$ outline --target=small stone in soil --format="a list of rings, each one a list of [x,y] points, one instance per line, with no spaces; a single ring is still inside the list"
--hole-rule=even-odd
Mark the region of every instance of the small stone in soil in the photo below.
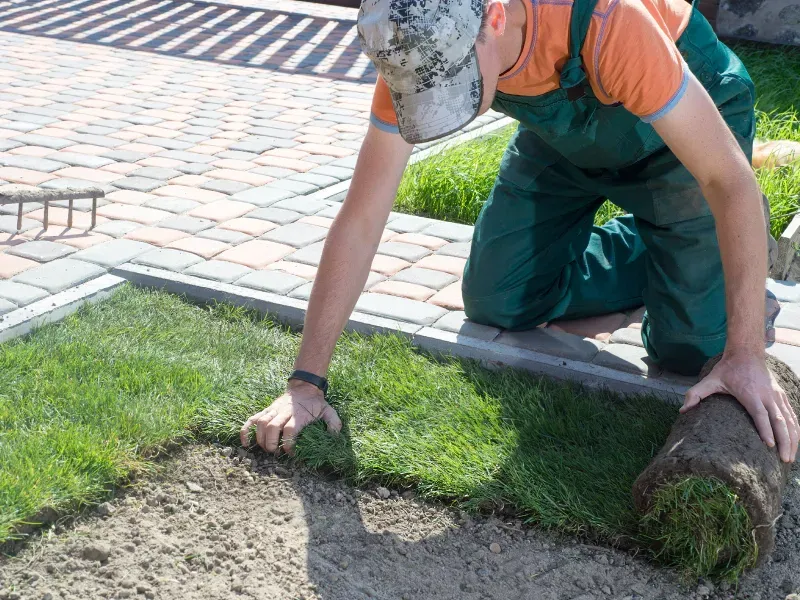
[[[186,481],[186,486],[189,491],[193,493],[202,493],[204,490],[200,485],[194,482],[188,481],[187,483]]]
[[[230,447],[223,447],[220,451],[221,455],[226,458],[231,456],[234,450]]]
[[[383,487],[377,487],[376,492],[377,496],[382,499],[387,499],[389,498],[391,494],[389,490],[387,488]]]
[[[501,546],[496,542],[494,542],[490,544],[489,548],[491,552],[495,554],[499,554],[501,551]]]
[[[707,586],[703,585],[699,585],[696,591],[699,596],[707,596],[711,594],[711,590]]]
[[[111,552],[110,546],[100,543],[88,544],[83,550],[82,553],[83,558],[91,561],[104,562],[109,559]]]
[[[115,508],[108,502],[104,502],[97,507],[97,511],[100,516],[109,516],[115,512]]]

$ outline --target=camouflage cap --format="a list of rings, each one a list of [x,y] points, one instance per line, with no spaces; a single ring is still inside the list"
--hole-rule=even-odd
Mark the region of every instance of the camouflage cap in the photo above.
[[[480,108],[483,89],[475,45],[480,30],[484,0],[362,0],[357,26],[363,52],[370,57],[389,88],[402,137],[411,144],[438,139],[463,127],[477,116]]]

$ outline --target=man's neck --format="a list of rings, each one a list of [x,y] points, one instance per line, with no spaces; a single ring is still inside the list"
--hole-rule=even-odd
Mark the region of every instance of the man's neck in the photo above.
[[[530,0],[510,0],[506,8],[506,26],[504,34],[499,38],[501,58],[503,67],[502,73],[509,71],[518,61],[521,55],[526,39],[527,17],[527,12],[524,3]]]

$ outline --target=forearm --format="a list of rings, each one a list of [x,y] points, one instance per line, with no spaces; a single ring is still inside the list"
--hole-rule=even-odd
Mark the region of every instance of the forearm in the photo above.
[[[327,370],[337,341],[364,287],[403,173],[412,148],[399,137],[370,127],[361,149],[348,194],[328,234],[311,294],[305,321],[303,337],[295,368],[323,375]]]
[[[742,169],[740,175],[731,177],[723,182],[708,184],[703,191],[714,213],[725,279],[726,299],[728,322],[726,351],[764,352],[764,314],[765,282],[767,274],[767,241],[761,193],[751,169]]]

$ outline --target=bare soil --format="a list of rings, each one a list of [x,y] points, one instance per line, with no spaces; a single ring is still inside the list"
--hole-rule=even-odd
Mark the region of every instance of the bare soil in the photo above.
[[[495,600],[527,599],[538,600],[682,600],[695,598],[781,600],[800,588],[800,482],[796,469],[792,475],[773,558],[742,581],[738,589],[701,582],[684,585],[678,574],[622,551],[589,545],[494,517],[474,518],[445,507],[421,503],[410,494],[381,488],[360,491],[297,467],[293,469],[264,456],[238,455],[231,448],[187,447],[160,463],[154,474],[117,495],[115,499],[66,522],[62,521],[16,547],[11,558],[0,559],[0,600],[154,599],[208,600],[212,599],[317,600]]]

